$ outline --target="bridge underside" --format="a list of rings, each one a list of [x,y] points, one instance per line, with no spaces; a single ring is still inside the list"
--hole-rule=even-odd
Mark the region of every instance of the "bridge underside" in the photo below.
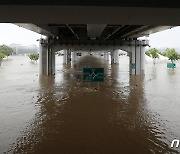
[[[40,41],[41,48],[40,57],[40,73],[48,75],[54,74],[55,66],[55,52],[62,49],[85,50],[111,50],[112,56],[117,55],[114,50],[121,49],[131,52],[130,64],[132,63],[133,68],[130,72],[133,74],[144,74],[144,48],[148,45],[148,41],[138,41],[138,37],[145,36],[180,25],[179,14],[180,14],[179,3],[177,0],[167,1],[161,1],[149,0],[145,1],[141,0],[133,0],[135,1],[127,0],[104,0],[92,1],[88,0],[84,1],[63,0],[59,1],[50,0],[38,1],[32,0],[27,2],[21,0],[11,1],[13,0],[0,1],[0,22],[10,23],[9,22],[46,36],[48,38]]]
[[[78,6],[76,5],[85,6],[114,6],[139,7],[150,7],[167,8],[179,8],[179,1],[177,0],[166,1],[162,0],[157,0],[159,1],[153,0],[145,0],[147,1],[139,0],[101,0],[75,0],[77,1],[71,0],[60,0],[62,1],[54,0],[33,0],[29,1],[19,0],[13,1],[15,0],[1,0],[1,5],[39,5],[65,5]]]
[[[81,42],[91,40],[99,40],[97,41],[104,43],[102,42],[108,41],[110,42],[116,40],[125,40],[129,39],[130,40],[135,39],[139,37],[145,36],[149,36],[149,34],[168,29],[174,27],[172,26],[158,26],[138,25],[122,25],[102,24],[42,24],[44,25],[40,24],[33,25],[35,24],[30,24],[16,23],[16,25],[23,27],[42,34],[48,36],[55,37],[63,42],[70,42],[74,43],[77,42]]]
[[[48,36],[58,36],[59,39],[66,40],[81,40],[94,39],[98,38],[100,40],[117,40],[129,38],[136,38],[144,36],[180,25],[179,16],[180,10],[176,4],[171,1],[171,3],[163,2],[163,3],[151,1],[144,2],[140,0],[128,1],[117,1],[115,0],[110,3],[110,1],[77,1],[75,2],[70,0],[68,1],[32,1],[28,1],[33,3],[30,5],[26,5],[20,0],[15,2],[22,5],[6,5],[5,6],[5,1],[1,1],[0,4],[4,4],[4,5],[0,5],[0,22],[5,23],[15,23],[20,26],[38,33]],[[9,4],[13,4],[13,1],[10,0]]]

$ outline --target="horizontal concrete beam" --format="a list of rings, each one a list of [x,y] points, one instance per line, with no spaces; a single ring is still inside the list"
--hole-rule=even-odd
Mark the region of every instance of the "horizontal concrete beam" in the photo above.
[[[18,26],[32,31],[43,35],[46,36],[54,36],[54,34],[53,34],[49,31],[45,30],[45,29],[34,24],[28,23],[13,23]]]
[[[105,7],[97,6],[70,6],[50,5],[52,6],[44,5],[0,5],[0,22],[6,23],[26,23],[43,24],[47,23],[52,24],[104,24],[137,25],[161,25],[168,26],[166,25],[175,26],[180,25],[179,14],[180,16],[180,9],[174,8],[160,8],[138,7],[113,7],[103,6]]]
[[[65,5],[86,6],[118,6],[135,7],[150,7],[171,8],[180,8],[179,4],[179,0],[173,0],[169,1],[161,0],[145,0],[147,1],[141,0],[103,0],[65,0],[31,0],[27,1],[23,0],[1,0],[0,3],[2,5],[8,4],[9,5],[21,5],[25,4],[30,5]]]
[[[74,39],[74,42],[69,41],[52,41],[51,45],[54,46],[54,51],[58,51],[64,49],[82,50],[98,50],[102,51],[103,50],[107,50],[122,49],[122,47],[126,47],[137,46],[142,46],[144,47],[149,45],[149,44],[148,40],[145,40],[141,41],[137,40],[125,41],[127,40],[121,41],[104,41],[93,40],[89,40],[85,42],[79,41],[77,40],[76,42]],[[46,43],[43,44],[46,46]]]
[[[105,24],[101,25],[103,24],[98,25],[100,24],[87,24],[87,31],[88,37],[92,39],[96,39],[98,36],[99,38],[105,28],[107,26]]]

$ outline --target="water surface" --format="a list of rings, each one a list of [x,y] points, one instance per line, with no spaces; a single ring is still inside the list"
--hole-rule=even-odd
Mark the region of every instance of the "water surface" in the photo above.
[[[134,153],[142,154],[149,153],[176,153],[180,152],[178,148],[170,148],[171,141],[175,138],[180,139],[180,123],[179,119],[180,115],[180,100],[179,96],[180,86],[180,67],[179,62],[176,69],[167,69],[164,63],[155,65],[149,64],[146,65],[146,76],[129,76],[129,61],[128,57],[120,58],[120,65],[111,65],[106,61],[101,58],[91,56],[87,56],[81,59],[74,65],[62,65],[62,57],[56,57],[56,76],[47,77],[38,75],[38,63],[30,62],[28,58],[24,56],[16,56],[4,61],[0,69],[0,142],[0,152],[19,153],[61,153],[65,154],[80,153],[125,153],[129,154]],[[105,82],[98,85],[97,83],[90,83],[78,82],[76,78],[77,73],[82,73],[82,64],[86,65],[87,62],[90,67],[105,67]]]

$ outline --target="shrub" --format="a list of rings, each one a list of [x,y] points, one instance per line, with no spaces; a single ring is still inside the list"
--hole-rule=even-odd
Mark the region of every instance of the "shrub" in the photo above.
[[[29,55],[29,57],[31,60],[32,61],[36,61],[36,63],[39,58],[39,54],[33,53]]]
[[[0,52],[0,59],[1,59],[6,57],[6,55]]]

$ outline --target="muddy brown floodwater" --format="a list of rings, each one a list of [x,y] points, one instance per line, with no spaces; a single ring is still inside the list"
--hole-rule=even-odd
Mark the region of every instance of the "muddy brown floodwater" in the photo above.
[[[38,75],[38,64],[30,62],[26,56],[15,56],[3,61],[0,70],[0,153],[12,153],[57,154],[132,154],[169,153],[180,153],[180,148],[171,148],[170,145],[173,139],[180,139],[180,99],[179,95],[180,87],[180,68],[177,62],[177,68],[173,70],[167,69],[165,63],[155,65],[149,64],[146,65],[146,76],[129,76],[129,61],[127,57],[120,58],[120,65],[111,65],[106,61],[96,56],[87,56],[82,58],[74,65],[62,65],[62,57],[56,57],[56,76],[47,77]],[[77,73],[81,73],[83,65],[87,65],[91,67],[101,67],[105,68],[105,81],[99,84],[99,89],[97,83],[90,83],[78,82],[76,78]]]

